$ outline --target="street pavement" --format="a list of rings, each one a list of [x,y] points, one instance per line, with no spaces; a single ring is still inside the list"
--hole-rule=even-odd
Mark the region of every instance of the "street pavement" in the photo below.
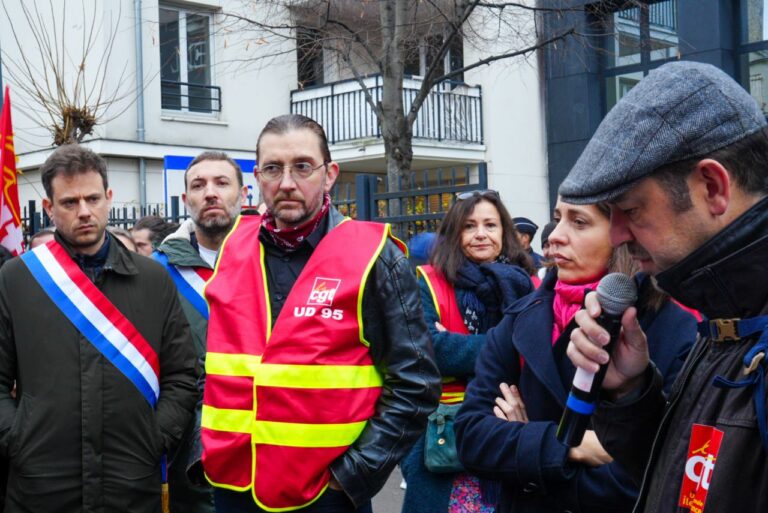
[[[398,467],[392,473],[384,487],[373,499],[373,513],[400,513],[404,496],[404,490],[399,487],[403,479]]]

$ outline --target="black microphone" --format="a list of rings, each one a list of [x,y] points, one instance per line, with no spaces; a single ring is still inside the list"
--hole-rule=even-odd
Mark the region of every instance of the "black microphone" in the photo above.
[[[577,367],[569,395],[556,434],[557,439],[569,447],[574,447],[580,445],[598,401],[601,388],[608,364],[603,364],[596,374]],[[602,313],[596,320],[600,326],[608,331],[611,340],[604,348],[610,356],[614,343],[619,337],[621,326],[621,318],[626,309],[637,301],[637,289],[634,281],[628,276],[622,273],[612,273],[605,276],[598,285],[596,290]]]

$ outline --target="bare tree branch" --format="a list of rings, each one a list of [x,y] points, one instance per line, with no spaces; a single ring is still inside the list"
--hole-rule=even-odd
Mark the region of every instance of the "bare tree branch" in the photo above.
[[[124,79],[129,67],[123,67],[115,86],[108,90],[110,74],[121,11],[117,12],[117,22],[110,21],[106,37],[102,37],[104,25],[99,24],[99,6],[94,4],[92,13],[86,14],[85,0],[81,0],[83,27],[79,51],[72,55],[68,46],[67,11],[66,3],[49,0],[47,12],[40,11],[37,1],[19,2],[21,17],[27,23],[25,28],[35,44],[22,45],[18,30],[24,24],[12,19],[4,0],[2,6],[9,23],[18,52],[19,58],[11,58],[6,50],[3,55],[11,81],[26,94],[24,114],[31,120],[50,131],[55,145],[81,141],[93,132],[95,125],[106,121],[107,114],[115,105],[129,98]],[[135,101],[131,99],[121,113]],[[43,119],[44,114],[50,121]]]
[[[486,65],[499,60],[512,58],[530,53],[569,36],[576,34],[575,28],[571,28],[561,33],[542,41],[535,45],[519,50],[489,57],[478,61],[472,64],[449,72],[435,79],[435,83],[437,83],[478,67]]]

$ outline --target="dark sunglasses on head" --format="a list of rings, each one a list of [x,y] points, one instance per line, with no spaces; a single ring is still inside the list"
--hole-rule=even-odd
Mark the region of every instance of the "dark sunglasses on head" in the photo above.
[[[459,201],[469,199],[475,196],[486,197],[493,197],[498,199],[499,195],[498,191],[492,190],[476,190],[463,192],[456,195],[456,200]]]

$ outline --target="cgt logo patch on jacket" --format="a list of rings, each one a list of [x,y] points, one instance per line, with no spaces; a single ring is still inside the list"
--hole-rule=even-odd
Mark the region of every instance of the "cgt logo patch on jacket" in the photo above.
[[[341,284],[341,280],[339,279],[316,277],[306,305],[325,306],[330,307],[332,306],[334,297]]]
[[[724,433],[714,427],[698,424],[693,424],[679,502],[679,506],[689,509],[693,513],[702,513],[705,507],[709,486],[714,472],[717,459]]]

